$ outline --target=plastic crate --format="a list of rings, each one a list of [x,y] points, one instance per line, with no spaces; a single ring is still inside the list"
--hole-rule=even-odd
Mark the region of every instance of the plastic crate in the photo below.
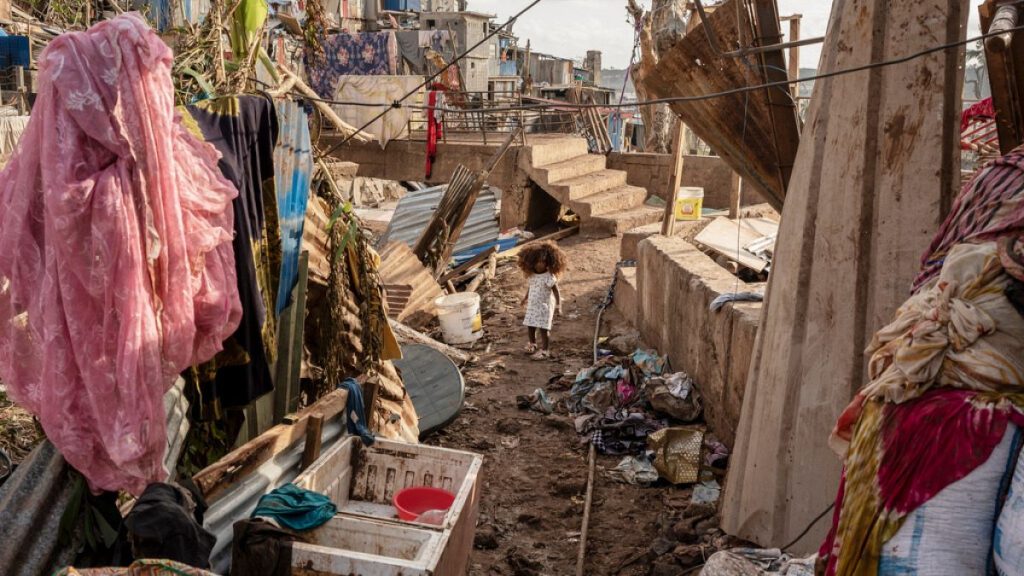
[[[293,482],[298,486],[328,495],[338,508],[338,514],[329,522],[311,533],[311,543],[293,543],[292,566],[297,573],[313,572],[319,575],[370,576],[454,576],[465,574],[472,548],[479,505],[480,475],[483,457],[475,454],[427,446],[379,440],[367,448],[355,436],[344,441],[323,455]],[[391,502],[395,492],[412,486],[432,486],[445,489],[456,495],[455,502],[440,526],[401,521]]]

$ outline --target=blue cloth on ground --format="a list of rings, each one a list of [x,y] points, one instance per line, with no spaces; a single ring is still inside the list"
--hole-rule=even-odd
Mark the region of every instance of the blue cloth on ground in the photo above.
[[[348,392],[346,407],[346,413],[347,429],[349,434],[358,435],[366,446],[372,445],[375,440],[374,434],[367,427],[367,420],[365,412],[363,396],[361,388],[357,381],[350,378],[342,381],[337,388],[344,389]]]
[[[710,311],[717,312],[728,303],[733,302],[759,302],[764,300],[764,294],[755,292],[740,292],[738,293],[729,293],[723,294],[714,299],[710,305]]]
[[[311,530],[324,524],[335,516],[337,509],[335,504],[325,495],[300,488],[292,483],[288,483],[261,497],[252,515],[253,518],[260,517],[274,520],[282,527],[301,532]]]

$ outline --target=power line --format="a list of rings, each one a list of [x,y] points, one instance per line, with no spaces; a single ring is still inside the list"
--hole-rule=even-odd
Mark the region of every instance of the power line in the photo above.
[[[503,24],[486,35],[478,42],[457,56],[449,63],[425,81],[413,89],[401,98],[393,102],[390,106],[332,148],[326,151],[324,155],[330,155],[357,135],[389,113],[392,108],[402,108],[402,102],[415,95],[423,88],[429,85],[458,62],[517,20],[521,16],[541,2],[541,0],[534,0]]]
[[[594,104],[558,102],[554,107],[568,111],[595,108],[615,109],[683,102],[697,102],[778,87],[787,87],[791,85],[842,76],[858,72],[905,63],[932,54],[959,47],[1010,32],[1024,30],[1024,24],[1004,31],[992,32],[963,40],[936,46],[906,56],[801,78],[783,80],[701,95],[672,97],[625,103]],[[438,77],[440,72],[426,82],[417,87],[414,92],[393,103],[377,103],[353,102],[325,99],[314,99],[325,103],[337,105],[371,106],[427,110],[429,107],[421,105],[400,104],[405,100]],[[434,107],[444,112],[456,113],[464,111],[471,111],[477,113],[498,113],[550,109],[552,104],[526,104],[486,109],[464,109],[445,107]],[[327,151],[331,153],[349,141],[351,136]],[[385,115],[387,110],[359,130],[364,129]],[[536,0],[528,9],[541,0]],[[455,59],[450,66],[459,60]],[[298,95],[304,98],[311,99],[305,96]]]

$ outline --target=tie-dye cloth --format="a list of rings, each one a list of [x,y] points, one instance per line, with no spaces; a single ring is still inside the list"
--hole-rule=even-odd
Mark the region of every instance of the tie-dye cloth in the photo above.
[[[83,473],[93,491],[125,489],[139,495],[148,483],[165,478],[162,462],[166,441],[163,396],[184,368],[212,357],[237,326],[241,315],[231,241],[233,216],[231,202],[238,192],[218,171],[216,149],[187,133],[175,113],[171,75],[172,52],[136,13],[94,25],[89,31],[62,34],[45,49],[39,58],[39,93],[22,144],[0,177],[0,342],[0,376],[13,399],[38,417],[47,435],[71,465]]]

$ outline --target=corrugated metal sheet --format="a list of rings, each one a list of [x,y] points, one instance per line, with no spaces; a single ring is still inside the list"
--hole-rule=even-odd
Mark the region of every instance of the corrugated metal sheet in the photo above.
[[[0,571],[3,576],[33,576],[48,574],[73,562],[79,542],[63,543],[59,541],[60,521],[73,497],[73,471],[52,443],[45,439],[21,464],[0,489]],[[188,403],[183,394],[184,382],[180,377],[164,397],[168,439],[168,452],[163,463],[172,473],[183,446],[189,426],[187,418]]]
[[[390,285],[409,286],[411,290],[401,311],[389,309],[389,314],[398,321],[412,325],[420,325],[431,320],[435,312],[434,300],[444,295],[438,283],[405,243],[391,242],[381,251],[381,264],[378,270],[381,279],[386,288]],[[393,305],[389,295],[389,307]]]
[[[386,246],[390,242],[400,242],[413,247],[423,232],[440,203],[447,186],[443,185],[409,193],[400,200],[387,230],[378,243],[378,247]],[[500,191],[487,187],[480,194],[456,243],[454,254],[485,246],[496,241],[500,234],[498,219]]]
[[[313,168],[312,150],[307,115],[303,108],[293,101],[280,101],[276,105],[280,129],[278,143],[274,151],[275,184],[277,194],[282,242],[282,268],[276,308],[279,314],[286,307],[298,275],[298,265]]]
[[[76,546],[62,546],[58,541],[60,520],[73,496],[71,469],[50,441],[43,441],[21,464],[0,490],[0,568],[5,576],[34,576],[48,574],[74,560]]]
[[[298,476],[304,445],[304,436],[296,442],[288,449],[262,465],[241,481],[234,484],[215,501],[206,512],[203,526],[217,538],[211,557],[211,564],[215,572],[222,574],[229,573],[233,535],[233,525],[236,521],[250,517],[261,496],[293,480]],[[345,428],[344,411],[337,416],[324,424],[322,434],[322,454],[335,445],[344,435]]]

